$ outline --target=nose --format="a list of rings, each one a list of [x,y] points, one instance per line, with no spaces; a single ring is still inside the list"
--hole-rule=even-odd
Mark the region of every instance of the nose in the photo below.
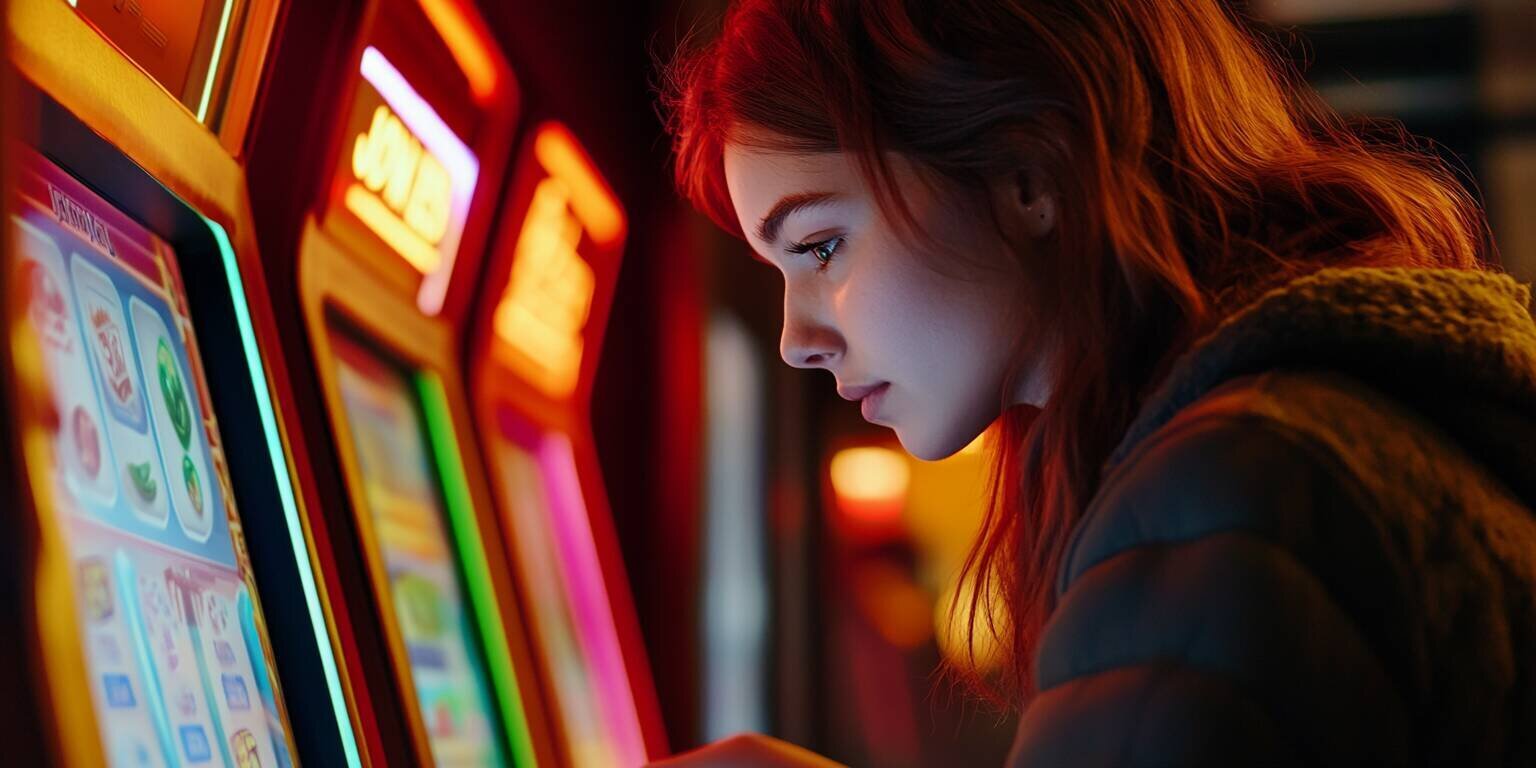
[[[840,334],[826,323],[817,320],[792,302],[786,297],[784,320],[780,343],[781,357],[789,366],[802,369],[819,368],[830,369],[844,350],[844,343]]]

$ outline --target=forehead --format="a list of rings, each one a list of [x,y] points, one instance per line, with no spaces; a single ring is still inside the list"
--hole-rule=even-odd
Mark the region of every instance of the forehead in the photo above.
[[[853,159],[845,153],[797,153],[767,150],[728,142],[723,154],[727,187],[734,207],[746,232],[779,200],[786,195],[810,192],[823,192],[844,195],[858,194],[862,189],[862,183]]]

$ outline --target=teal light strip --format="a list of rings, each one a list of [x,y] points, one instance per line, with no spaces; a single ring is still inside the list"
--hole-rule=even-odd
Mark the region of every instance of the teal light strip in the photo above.
[[[424,416],[437,465],[456,546],[463,564],[466,585],[477,616],[485,656],[511,748],[514,764],[520,768],[532,768],[537,765],[531,734],[507,644],[507,635],[490,575],[488,563],[443,385],[437,377],[420,373],[416,378]]]
[[[211,99],[211,94],[219,67],[235,0],[225,0],[224,6],[212,56],[209,66],[197,115],[199,122],[206,123],[206,117]]]
[[[310,621],[313,628],[326,682],[348,766],[361,768],[361,760],[318,592],[293,486],[278,430],[275,412],[268,388],[264,364],[258,347],[236,256],[225,231],[218,223],[205,219],[217,242],[230,288],[232,301],[259,411],[264,435],[280,496]]]

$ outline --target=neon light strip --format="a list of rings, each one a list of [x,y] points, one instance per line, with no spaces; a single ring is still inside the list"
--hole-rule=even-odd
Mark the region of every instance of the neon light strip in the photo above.
[[[535,141],[534,152],[540,163],[551,176],[562,180],[568,185],[570,206],[574,210],[589,234],[598,245],[609,245],[623,236],[626,225],[623,213],[601,182],[596,171],[585,158],[574,137],[564,125],[557,123],[548,123],[541,127]]]
[[[578,639],[585,651],[598,683],[597,694],[614,748],[622,765],[641,765],[647,762],[646,750],[614,620],[576,470],[573,448],[564,434],[549,434],[539,444],[539,461],[547,481],[558,543],[580,630]]]
[[[498,73],[487,43],[468,17],[465,9],[456,0],[421,0],[420,4],[430,21],[435,27],[466,77],[477,100],[483,103],[488,101],[495,95],[498,85]]]
[[[348,767],[358,768],[362,765],[323,612],[293,488],[279,434],[274,409],[267,386],[265,369],[257,343],[235,254],[224,229],[218,224],[205,218],[205,222],[216,239],[229,283],[234,310],[258,407],[262,428],[298,569],[306,607],[320,657],[326,683]]]
[[[210,62],[197,115],[198,122],[206,122],[206,117],[217,72],[219,68],[223,49],[227,34],[233,6],[233,0],[226,0],[221,16],[220,24]]]
[[[376,48],[369,46],[364,51],[360,73],[380,94],[410,131],[441,161],[451,177],[453,193],[452,225],[439,246],[444,258],[438,268],[426,276],[418,294],[418,306],[425,314],[434,315],[441,310],[457,254],[459,240],[478,176],[478,160],[473,153],[387,59]]]
[[[516,766],[536,766],[531,734],[506,640],[507,636],[490,576],[484,548],[443,385],[437,377],[424,374],[417,377],[418,392],[444,492],[445,503],[468,590],[474,607],[483,648]]]

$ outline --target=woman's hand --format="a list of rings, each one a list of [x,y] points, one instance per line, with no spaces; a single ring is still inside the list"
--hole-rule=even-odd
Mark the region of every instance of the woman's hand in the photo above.
[[[839,764],[797,746],[759,734],[736,735],[683,754],[648,764],[650,768],[688,768],[700,766],[717,766],[721,768],[839,768]]]

